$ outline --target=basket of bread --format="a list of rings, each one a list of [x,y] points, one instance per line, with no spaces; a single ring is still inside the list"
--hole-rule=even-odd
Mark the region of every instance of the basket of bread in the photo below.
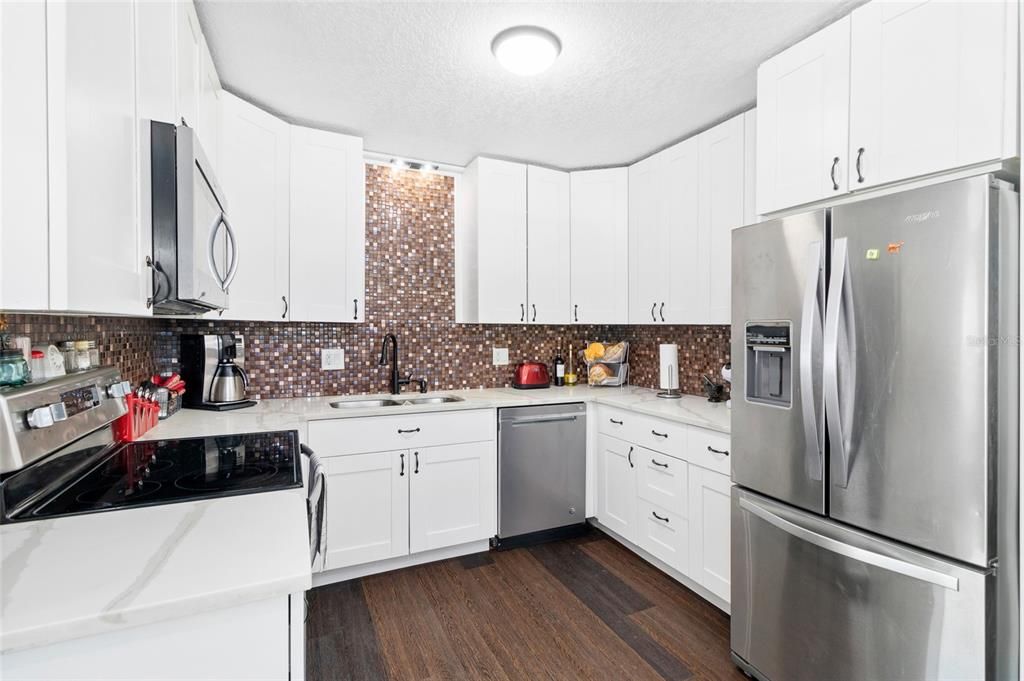
[[[628,362],[628,342],[621,342],[610,344],[599,342],[591,342],[586,347],[583,354],[587,368],[588,384],[598,386],[621,386],[627,384],[629,367]]]

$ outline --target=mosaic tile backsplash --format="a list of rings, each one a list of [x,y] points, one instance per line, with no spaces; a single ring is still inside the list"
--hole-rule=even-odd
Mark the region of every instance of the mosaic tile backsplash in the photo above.
[[[411,171],[395,173],[388,167],[368,165],[366,192],[366,322],[359,324],[237,322],[213,320],[144,319],[6,314],[7,333],[30,336],[35,344],[77,338],[97,340],[103,363],[118,363],[126,376],[137,382],[156,370],[176,369],[180,334],[232,332],[244,335],[252,395],[264,398],[335,395],[386,391],[389,368],[377,366],[383,334],[391,332],[399,337],[401,371],[426,379],[431,390],[509,386],[514,363],[527,360],[551,361],[560,345],[564,356],[569,342],[580,352],[584,340],[630,341],[630,384],[658,387],[658,343],[679,343],[680,384],[684,393],[703,394],[701,372],[718,379],[720,366],[729,360],[729,326],[561,326],[456,324],[454,294],[454,179]],[[321,371],[320,348],[337,347],[345,349],[345,370]],[[496,368],[491,364],[492,347],[508,347],[511,365]]]

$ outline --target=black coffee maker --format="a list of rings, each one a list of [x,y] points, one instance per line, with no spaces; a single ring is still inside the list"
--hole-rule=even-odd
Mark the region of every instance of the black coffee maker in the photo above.
[[[246,394],[250,382],[244,367],[244,345],[242,339],[231,334],[183,334],[181,338],[181,375],[186,384],[183,406],[189,408],[215,410],[230,410],[248,407],[257,404],[254,400],[247,399]]]

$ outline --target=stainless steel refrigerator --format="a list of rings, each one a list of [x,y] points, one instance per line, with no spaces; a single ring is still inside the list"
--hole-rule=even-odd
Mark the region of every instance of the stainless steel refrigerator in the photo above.
[[[1018,196],[1012,184],[984,174],[736,229],[733,233],[732,274],[733,449],[731,643],[734,661],[753,676],[772,681],[893,681],[1018,679]]]

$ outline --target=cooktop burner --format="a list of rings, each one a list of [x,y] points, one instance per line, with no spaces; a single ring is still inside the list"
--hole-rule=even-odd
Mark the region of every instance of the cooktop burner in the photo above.
[[[258,492],[301,486],[300,450],[296,431],[272,432],[134,443],[118,446],[89,470],[41,503],[9,520],[25,520]]]

